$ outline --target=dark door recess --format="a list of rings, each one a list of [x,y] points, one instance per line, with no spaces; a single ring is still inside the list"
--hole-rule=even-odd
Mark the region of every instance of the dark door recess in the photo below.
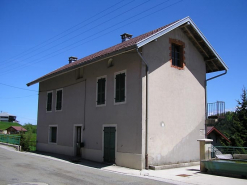
[[[115,163],[115,135],[116,131],[115,127],[104,127],[104,162],[113,163]]]

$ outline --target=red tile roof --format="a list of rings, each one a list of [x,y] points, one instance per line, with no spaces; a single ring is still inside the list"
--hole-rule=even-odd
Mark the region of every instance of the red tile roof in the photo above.
[[[20,126],[12,126],[8,128],[10,128],[12,127],[13,128],[17,131],[28,131],[26,129]]]
[[[154,34],[160,31],[177,22],[179,21],[175,21],[175,22],[169,24],[154,30],[141,35],[113,46],[95,53],[78,60],[69,64],[63,66],[43,76],[39,78],[34,81],[27,84],[28,86],[32,84],[36,83],[42,80],[69,70],[72,69],[73,69],[79,66],[83,63],[89,63],[92,61],[94,61],[101,58],[106,57],[111,54],[120,51],[127,51],[131,49],[136,48],[136,44],[144,39],[145,39]]]
[[[226,136],[213,126],[209,127],[207,127],[207,135],[208,135],[212,132],[214,131],[220,135],[230,143],[232,142],[226,137]]]

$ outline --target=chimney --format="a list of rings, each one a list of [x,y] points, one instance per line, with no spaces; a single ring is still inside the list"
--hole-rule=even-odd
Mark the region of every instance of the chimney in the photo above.
[[[127,33],[125,33],[121,35],[122,42],[124,42],[131,39],[132,37],[132,35]]]
[[[70,58],[69,56],[69,64],[75,61],[77,61],[77,57],[75,57],[71,56]]]

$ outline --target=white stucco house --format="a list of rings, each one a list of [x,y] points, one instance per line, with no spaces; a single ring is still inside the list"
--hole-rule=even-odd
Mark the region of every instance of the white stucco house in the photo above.
[[[16,120],[16,116],[10,114],[6,112],[1,112],[0,115],[0,122],[18,122]]]
[[[191,19],[187,17],[134,38],[129,34],[121,34],[122,42],[116,45],[80,59],[71,56],[68,64],[45,75],[27,84],[28,86],[39,83],[39,93],[37,135],[37,150],[76,156],[95,161],[116,163],[118,165],[138,169],[147,168],[151,165],[159,165],[199,161],[199,151],[197,139],[205,138],[206,105],[207,101],[206,95],[207,73],[224,71],[211,79],[226,74],[228,69],[226,65]]]

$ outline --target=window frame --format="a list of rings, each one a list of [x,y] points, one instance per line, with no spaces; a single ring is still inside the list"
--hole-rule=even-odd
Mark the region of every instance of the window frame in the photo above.
[[[53,105],[52,107],[53,103],[53,91],[47,91],[46,102],[46,112],[49,113],[47,112],[52,112],[52,109]],[[51,93],[52,94],[51,101],[51,110],[48,110],[48,94]]]
[[[51,144],[57,144],[58,142],[58,125],[49,125],[48,130],[48,143]],[[56,128],[56,142],[53,142],[51,141],[52,137],[52,131],[51,130],[52,128]]]
[[[176,39],[171,39],[170,37],[169,41],[170,45],[170,57],[171,67],[181,70],[183,70],[185,67],[185,43],[181,41]],[[179,60],[180,62],[179,66],[175,64],[174,65],[173,58],[173,51],[174,53],[173,49],[174,47],[172,46],[176,46],[179,47]]]
[[[127,70],[124,70],[116,72],[114,74],[114,105],[116,105],[125,104],[127,101]],[[125,87],[124,94],[124,101],[120,102],[116,102],[116,76],[119,74],[123,74],[121,73],[125,73],[125,85],[124,89]]]
[[[59,88],[61,89],[57,89],[56,92],[56,105],[55,103],[56,107],[55,108],[56,112],[61,111],[62,111],[63,107],[63,88]],[[61,109],[57,109],[58,99],[57,93],[58,91],[62,91],[61,104]]]
[[[103,76],[97,77],[96,80],[96,107],[99,107],[106,106],[106,100],[107,86],[107,76],[105,75]],[[105,80],[105,100],[104,104],[98,104],[98,80],[101,79],[104,78]]]

